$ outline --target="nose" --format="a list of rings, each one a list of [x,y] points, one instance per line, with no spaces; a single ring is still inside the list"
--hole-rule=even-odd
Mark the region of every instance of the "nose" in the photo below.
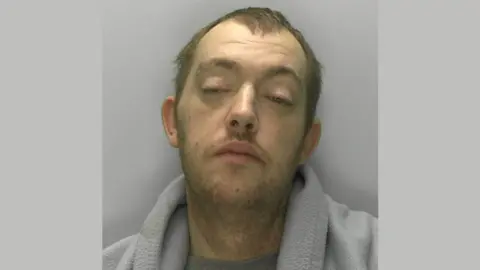
[[[227,123],[227,127],[230,131],[234,133],[241,134],[247,133],[252,134],[256,133],[258,129],[258,120],[257,115],[255,109],[255,93],[253,88],[249,86],[246,86],[239,90],[233,102],[230,112],[226,119]]]

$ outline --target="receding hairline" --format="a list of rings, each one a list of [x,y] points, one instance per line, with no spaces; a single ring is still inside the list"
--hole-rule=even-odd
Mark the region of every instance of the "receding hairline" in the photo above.
[[[264,37],[265,36],[283,36],[289,42],[294,45],[287,49],[294,50],[298,50],[302,52],[302,57],[305,62],[307,57],[307,53],[298,39],[289,29],[281,25],[274,28],[263,29],[259,26],[253,27],[247,24],[239,18],[233,17],[228,19],[217,24],[203,34],[199,39],[194,51],[196,53],[204,44],[206,39],[208,39],[212,34],[220,28],[226,27],[230,24],[231,25],[235,25],[245,29],[249,30],[251,35]],[[237,15],[240,17],[241,15]]]
[[[298,39],[286,27],[278,27],[268,32],[263,31],[259,28],[252,29],[241,20],[236,17],[233,17],[219,23],[206,32],[204,34],[199,40],[193,53],[192,64],[190,67],[189,73],[195,73],[195,69],[202,64],[208,63],[217,59],[224,59],[228,61],[236,62],[237,60],[229,57],[228,55],[218,55],[207,57],[204,59],[200,58],[199,52],[205,48],[205,42],[211,38],[212,32],[218,31],[218,28],[224,27],[228,27],[229,24],[234,24],[250,31],[251,35],[263,37],[269,35],[273,35],[284,36],[281,38],[285,38],[285,42],[290,42],[291,46],[285,46],[279,45],[289,51],[294,52],[294,57],[299,58],[300,62],[298,68],[298,73],[296,70],[294,75],[296,75],[300,80],[305,80],[308,67],[307,58],[307,53],[302,46]],[[280,69],[281,66],[286,70],[293,69],[293,66],[287,65],[281,63],[274,65],[273,69]]]

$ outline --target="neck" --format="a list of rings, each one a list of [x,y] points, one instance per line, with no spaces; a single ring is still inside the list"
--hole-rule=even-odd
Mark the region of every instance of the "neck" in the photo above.
[[[278,252],[282,239],[285,218],[286,202],[286,198],[282,199],[274,206],[262,210],[252,207],[246,208],[230,206],[225,206],[219,207],[218,204],[208,203],[192,194],[187,191],[189,228],[190,234],[190,251],[191,255],[211,259],[233,261],[246,260]]]

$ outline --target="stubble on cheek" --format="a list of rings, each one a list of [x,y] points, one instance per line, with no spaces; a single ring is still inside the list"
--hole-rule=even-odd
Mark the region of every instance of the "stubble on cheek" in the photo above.
[[[199,192],[202,187],[201,181],[205,178],[203,166],[204,158],[203,158],[206,148],[205,144],[209,142],[204,140],[207,138],[204,133],[206,129],[206,120],[201,117],[198,112],[193,112],[190,110],[182,110],[183,113],[178,115],[179,116],[178,127],[180,145],[179,149],[182,169],[186,177],[187,183],[192,192]]]

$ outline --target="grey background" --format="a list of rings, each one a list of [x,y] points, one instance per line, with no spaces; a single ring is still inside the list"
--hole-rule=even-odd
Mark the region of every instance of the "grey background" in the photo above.
[[[282,11],[296,27],[300,28],[316,52],[325,68],[324,92],[320,99],[318,113],[324,124],[323,135],[318,149],[310,162],[314,169],[320,176],[324,188],[335,199],[353,209],[366,211],[374,215],[378,214],[377,153],[377,2],[372,0],[357,1],[353,0],[301,1],[242,1],[242,5],[228,1],[188,0],[164,1],[105,0],[103,21],[104,26],[103,127],[103,247],[137,232],[164,186],[181,172],[176,151],[169,146],[163,132],[160,109],[164,97],[173,93],[173,57],[188,40],[194,32],[207,23],[233,9],[246,6],[268,6]]]

